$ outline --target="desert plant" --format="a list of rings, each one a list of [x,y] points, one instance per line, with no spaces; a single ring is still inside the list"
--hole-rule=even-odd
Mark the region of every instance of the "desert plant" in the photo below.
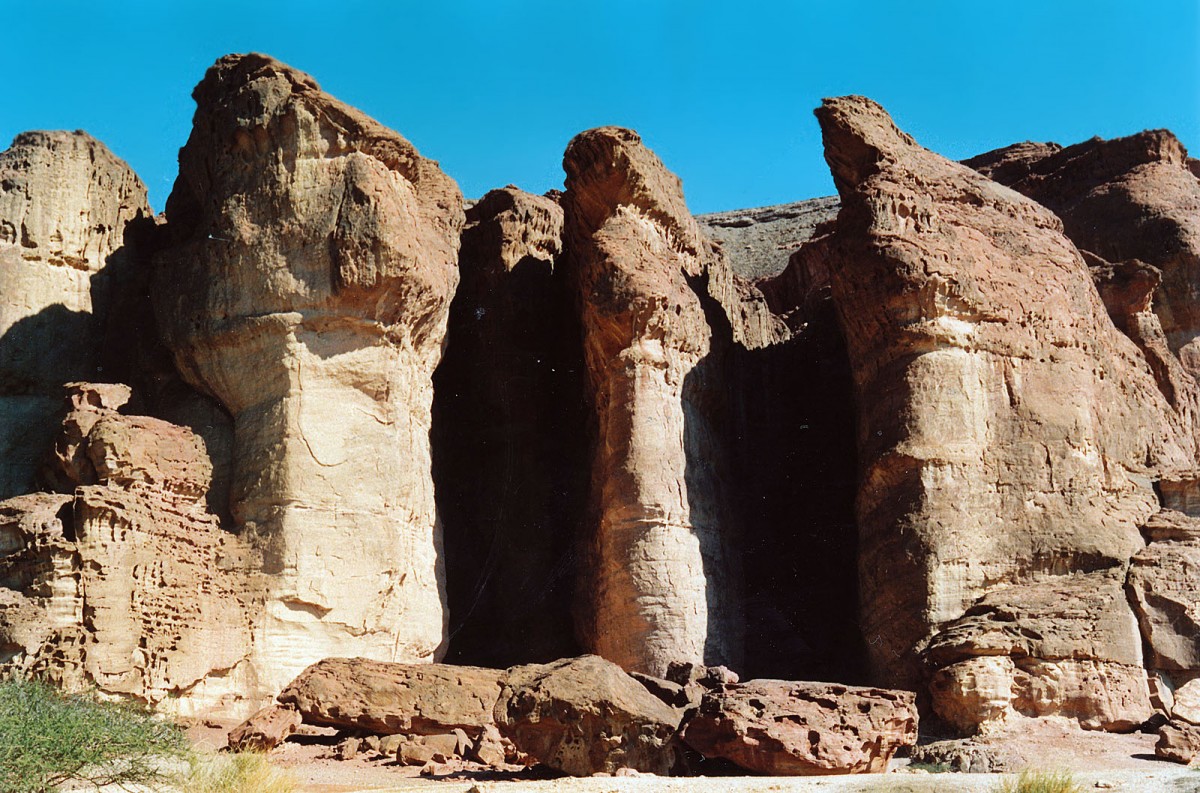
[[[184,793],[292,793],[296,786],[289,773],[272,766],[264,754],[253,752],[232,754],[212,755],[194,758],[190,773],[182,786]]]
[[[1071,773],[1066,771],[1048,771],[1026,770],[1016,777],[1010,777],[1003,780],[997,789],[998,793],[1082,793],[1082,789],[1075,781]]]
[[[52,686],[38,681],[11,679],[0,681],[0,789],[8,793],[47,793],[70,781],[96,785],[115,784],[156,786],[170,782],[170,762],[187,756],[187,742],[181,731],[171,723],[158,719],[147,709],[131,703],[106,702],[89,695],[65,695]]]

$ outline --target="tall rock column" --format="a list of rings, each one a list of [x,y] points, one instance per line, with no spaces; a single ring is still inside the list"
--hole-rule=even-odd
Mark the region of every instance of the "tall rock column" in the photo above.
[[[0,153],[0,499],[31,491],[37,466],[50,449],[59,428],[62,384],[73,381],[105,379],[98,369],[108,294],[110,265],[120,265],[126,227],[136,218],[150,215],[145,188],[133,171],[99,142],[83,132],[30,132],[19,135],[8,150]]]
[[[688,213],[680,183],[631,130],[608,127],[580,133],[566,150],[565,240],[582,319],[588,384],[595,411],[596,433],[592,466],[590,527],[581,594],[581,636],[587,648],[632,670],[661,675],[671,660],[739,665],[742,647],[740,554],[730,492],[729,463],[722,428],[726,406],[724,357],[746,322],[737,304],[728,267]]]
[[[1140,638],[1122,586],[1130,558],[1144,545],[1137,527],[1159,508],[1151,482],[1163,472],[1188,465],[1195,451],[1190,429],[1166,401],[1138,348],[1113,326],[1086,265],[1051,211],[915,144],[874,102],[857,96],[826,101],[818,111],[828,160],[843,203],[834,231],[822,244],[854,374],[859,416],[861,476],[858,500],[863,628],[878,679],[915,686],[932,670],[934,706],[942,716],[965,729],[1019,715],[1065,715],[1088,727],[1129,729],[1150,714]]]
[[[185,380],[219,399],[234,417],[233,515],[262,556],[266,609],[254,632],[254,660],[265,689],[276,691],[311,662],[332,655],[408,661],[436,660],[444,650],[446,620],[440,526],[434,502],[429,439],[433,371],[441,358],[450,300],[457,281],[456,259],[463,214],[461,196],[454,182],[399,135],[322,92],[311,78],[263,55],[222,57],[193,92],[197,107],[192,135],[180,154],[180,175],[167,206],[169,242],[157,261],[154,288],[155,314]]]

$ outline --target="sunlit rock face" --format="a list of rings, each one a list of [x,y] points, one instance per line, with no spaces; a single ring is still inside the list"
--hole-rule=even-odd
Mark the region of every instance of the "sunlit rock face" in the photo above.
[[[124,236],[131,221],[150,214],[144,186],[129,166],[84,132],[26,132],[17,137],[10,148],[0,153],[0,499],[32,491],[38,464],[57,433],[63,383],[97,378],[112,272],[124,264]]]
[[[449,304],[458,279],[456,262],[463,219],[462,198],[454,182],[396,133],[322,92],[311,78],[262,55],[223,57],[193,92],[198,106],[192,135],[180,154],[180,175],[166,209],[168,242],[157,260],[154,294],[157,322],[185,380],[217,398],[235,419],[231,512],[244,535],[262,553],[266,608],[254,631],[254,662],[265,690],[278,690],[311,662],[334,654],[407,661],[433,660],[443,653],[446,623],[441,528],[435,509],[429,443],[433,372],[442,355]]]
[[[671,660],[740,665],[742,649],[741,580],[738,520],[732,502],[728,440],[724,434],[728,394],[727,357],[732,344],[762,345],[782,336],[782,326],[766,310],[764,302],[740,288],[718,251],[687,211],[680,183],[630,130],[608,127],[580,133],[566,150],[565,240],[582,323],[588,385],[596,428],[581,602],[581,634],[587,649],[633,670],[661,675]]]
[[[831,235],[809,244],[792,264],[827,273],[853,367],[858,406],[861,473],[858,501],[862,622],[875,674],[880,681],[917,686],[925,665],[941,679],[940,714],[963,727],[1018,714],[1073,716],[1086,726],[1127,727],[1150,713],[1137,626],[1120,591],[1129,560],[1144,544],[1138,528],[1159,506],[1151,483],[1165,472],[1189,467],[1196,448],[1190,429],[1161,393],[1141,352],[1112,324],[1086,265],[1053,213],[1018,194],[918,146],[874,103],[858,96],[828,100],[817,110],[829,162],[843,205]],[[1095,609],[1065,608],[1054,623],[1043,627],[1034,602],[1060,587],[1095,600]],[[969,695],[996,705],[993,713],[974,707],[971,725],[955,710]]]

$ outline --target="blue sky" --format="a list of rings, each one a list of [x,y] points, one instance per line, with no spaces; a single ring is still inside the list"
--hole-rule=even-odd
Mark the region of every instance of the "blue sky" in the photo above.
[[[812,110],[824,96],[861,92],[884,104],[903,128],[933,150],[958,159],[1026,138],[1071,143],[1096,135],[1113,137],[1152,127],[1168,127],[1200,154],[1200,0],[1090,0],[753,2],[475,0],[267,2],[54,2],[0,0],[5,44],[0,49],[0,146],[24,129],[85,128],[133,165],[147,183],[153,207],[161,210],[175,175],[176,153],[187,137],[194,108],[189,92],[215,58],[228,52],[263,51],[313,75],[326,90],[398,130],[457,179],[468,197],[511,182],[536,193],[562,184],[561,153],[574,133],[606,123],[634,127],[683,180],[690,207],[697,212],[780,203],[833,192]]]

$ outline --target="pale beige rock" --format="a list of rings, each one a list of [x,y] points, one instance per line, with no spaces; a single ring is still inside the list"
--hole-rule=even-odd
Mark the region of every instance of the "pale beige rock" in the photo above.
[[[253,664],[264,693],[273,694],[320,657],[348,654],[390,660],[431,661],[444,653],[446,636],[441,529],[434,502],[429,439],[433,371],[441,357],[448,309],[457,279],[456,258],[464,211],[457,186],[401,136],[322,92],[311,78],[263,55],[236,55],[219,59],[196,89],[197,110],[190,139],[180,154],[180,175],[166,209],[168,242],[157,261],[154,295],[157,320],[185,380],[219,399],[235,419],[232,515],[264,559],[265,608],[254,629]]]
[[[1170,713],[1172,719],[1187,722],[1193,725],[1200,726],[1200,679],[1194,679],[1175,690],[1173,702]]]
[[[809,255],[823,258],[853,365],[859,412],[859,458],[863,467],[858,502],[863,629],[878,680],[916,684],[921,675],[917,644],[967,614],[989,592],[1027,585],[1032,593],[1056,577],[1112,569],[1118,577],[1092,579],[1116,615],[1125,607],[1118,595],[1121,572],[1144,544],[1137,527],[1159,508],[1151,483],[1165,472],[1189,468],[1196,451],[1191,429],[1165,399],[1140,351],[1113,326],[1080,253],[1062,233],[1062,221],[1037,203],[918,146],[874,103],[858,96],[828,100],[817,112],[842,206],[833,234],[814,241]],[[1037,688],[1038,711],[1059,710],[1118,726],[1149,707],[1145,684],[1128,679],[1142,663],[1130,617],[1113,618],[1123,629],[1089,638],[1087,652],[1078,657],[1045,648],[1071,645],[1091,623],[1082,616],[1050,625],[1031,658],[1008,646],[981,664],[1038,664],[1035,676],[1081,682]],[[1110,696],[1097,683],[1117,679],[1120,692]]]
[[[480,736],[487,725],[493,724],[493,710],[506,678],[506,671],[441,664],[399,664],[360,658],[328,658],[310,666],[280,693],[279,702],[297,707],[306,723],[385,734],[432,735],[463,729],[472,737]]]
[[[728,685],[705,695],[698,712],[687,724],[681,736],[689,746],[710,758],[725,758],[753,772],[777,776],[884,772],[897,750],[916,745],[918,716],[913,692],[814,683],[771,680],[755,680]]]
[[[96,140],[81,132],[28,132],[18,136],[8,150],[0,153],[0,498],[32,491],[34,474],[59,429],[60,385],[73,380],[96,379],[111,283],[109,265],[121,267],[123,238],[129,223],[150,213],[144,186],[130,168]]]
[[[179,715],[214,713],[241,715],[258,704],[254,699],[255,682],[248,666],[252,607],[242,597],[247,588],[247,554],[238,539],[222,530],[204,502],[211,470],[202,442],[188,430],[152,418],[121,415],[104,405],[122,402],[128,396],[111,387],[73,384],[72,403],[77,407],[63,424],[74,450],[62,472],[83,475],[72,496],[35,495],[9,500],[0,515],[18,513],[8,527],[3,565],[16,573],[7,584],[5,608],[0,613],[0,631],[10,649],[3,665],[10,671],[42,674],[70,688],[94,688],[103,693],[137,698]]]
[[[565,236],[582,319],[588,382],[598,430],[592,467],[592,506],[581,593],[581,635],[587,648],[629,669],[660,676],[672,660],[740,665],[744,623],[739,612],[741,578],[724,427],[726,381],[723,360],[733,342],[764,345],[785,335],[782,325],[766,311],[765,302],[740,289],[726,263],[687,211],[680,183],[631,130],[607,127],[580,133],[566,151]]]

